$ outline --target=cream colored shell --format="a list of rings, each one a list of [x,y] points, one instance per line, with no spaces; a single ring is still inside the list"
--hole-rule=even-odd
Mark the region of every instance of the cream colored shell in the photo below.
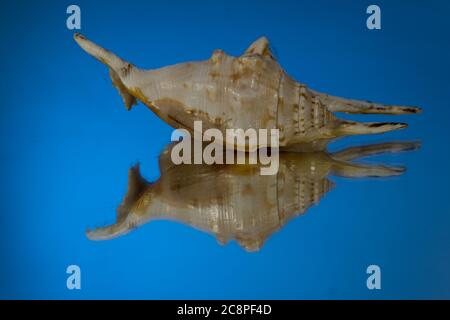
[[[356,134],[381,133],[406,127],[404,123],[361,123],[336,119],[332,112],[392,114],[418,113],[421,109],[414,107],[388,106],[370,102],[339,98],[316,92],[291,78],[281,67],[271,53],[267,39],[263,37],[255,41],[240,57],[233,57],[217,49],[209,59],[204,61],[183,63],[154,70],[143,70],[136,67],[90,41],[78,33],[74,38],[80,46],[90,54],[108,66],[113,83],[119,91],[128,110],[139,100],[145,104],[163,120],[175,128],[194,130],[194,121],[199,120],[203,122],[203,130],[214,128],[220,129],[225,137],[225,129],[279,129],[279,146],[285,149],[299,151],[309,151],[324,150],[329,141],[338,137]]]

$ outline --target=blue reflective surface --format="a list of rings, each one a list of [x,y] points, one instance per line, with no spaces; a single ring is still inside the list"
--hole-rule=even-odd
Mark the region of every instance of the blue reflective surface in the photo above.
[[[422,149],[414,152],[378,156],[372,161],[406,165],[408,171],[400,177],[381,179],[352,179],[331,177],[337,186],[323,197],[321,202],[271,236],[259,252],[249,254],[233,242],[223,247],[211,236],[186,225],[167,221],[154,221],[127,235],[110,241],[92,242],[85,237],[86,228],[114,223],[116,209],[126,191],[128,167],[140,161],[143,176],[151,182],[159,178],[158,156],[169,141],[172,129],[141,104],[128,113],[110,80],[106,68],[83,52],[72,39],[73,32],[66,28],[66,3],[17,1],[3,4],[0,15],[2,60],[0,125],[1,161],[1,237],[0,298],[84,298],[290,298],[450,298],[450,224],[449,187],[450,82],[448,2],[426,2],[377,1],[382,10],[382,31],[369,31],[365,26],[367,2],[289,1],[192,3],[177,1],[76,1],[82,12],[82,33],[140,67],[154,68],[185,61],[207,59],[216,47],[237,56],[257,37],[265,35],[270,39],[280,63],[290,75],[314,89],[336,95],[392,103],[421,106],[425,111],[419,116],[346,116],[360,121],[402,121],[411,125],[408,129],[379,136],[365,136],[342,139],[330,145],[331,150],[357,144],[395,140],[422,140]],[[366,286],[366,267],[372,264],[380,265],[382,272],[382,290],[369,291]],[[66,267],[72,264],[80,265],[82,275],[82,290],[66,289]]]

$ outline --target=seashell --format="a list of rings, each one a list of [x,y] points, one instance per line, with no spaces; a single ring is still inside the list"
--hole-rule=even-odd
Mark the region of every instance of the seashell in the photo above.
[[[327,177],[331,175],[347,177],[385,177],[401,175],[406,169],[401,167],[361,164],[350,162],[359,158],[389,152],[413,150],[420,146],[417,142],[395,142],[350,148],[331,154],[324,152],[303,153],[291,152],[280,153],[280,167],[277,175],[265,176],[259,174],[259,165],[174,165],[170,158],[172,144],[161,153],[159,163],[161,174],[159,179],[153,183],[149,183],[140,175],[139,164],[129,169],[128,191],[117,211],[116,224],[87,231],[87,237],[92,240],[107,240],[123,235],[148,222],[161,219],[181,222],[214,235],[221,245],[235,239],[246,251],[256,251],[260,249],[268,237],[294,218],[305,213],[310,206],[318,204],[322,196],[330,190],[334,185]]]
[[[341,112],[355,114],[411,114],[418,113],[422,110],[416,107],[384,105],[367,101],[363,101],[341,98],[317,92],[296,81],[288,75],[274,58],[269,48],[269,41],[264,37],[257,40],[239,57],[233,57],[220,50],[215,50],[210,58],[204,61],[182,63],[154,70],[143,70],[136,67],[90,41],[80,34],[75,34],[74,39],[88,53],[108,66],[113,84],[118,90],[128,111],[139,100],[172,127],[188,129],[192,134],[194,130],[193,121],[202,121],[203,129],[215,128],[220,130],[225,137],[225,129],[279,129],[279,145],[281,149],[296,151],[316,151],[325,150],[327,143],[336,138],[351,135],[381,133],[407,127],[404,123],[382,123],[374,122],[362,123],[338,119],[332,112]]]

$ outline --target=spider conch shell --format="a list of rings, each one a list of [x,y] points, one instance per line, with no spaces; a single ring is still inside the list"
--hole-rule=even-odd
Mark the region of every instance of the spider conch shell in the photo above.
[[[406,127],[403,123],[383,123],[373,122],[363,123],[337,119],[332,112],[372,114],[409,114],[421,112],[418,107],[389,106],[376,103],[341,98],[317,92],[291,78],[274,58],[270,50],[268,40],[264,37],[257,40],[239,57],[233,57],[220,50],[215,50],[210,58],[204,61],[182,63],[153,70],[143,70],[138,68],[92,42],[79,34],[75,34],[74,39],[84,50],[109,67],[112,82],[119,91],[128,110],[139,101],[143,103],[167,123],[175,128],[182,128],[194,132],[194,121],[202,120],[202,129],[217,128],[226,137],[225,129],[279,129],[279,148],[298,151],[311,151],[324,150],[328,142],[336,138],[349,135],[381,133]],[[257,147],[270,146],[270,141],[266,145]]]
[[[162,176],[155,182],[151,183],[142,178],[138,164],[129,170],[128,191],[117,211],[117,220],[114,224],[87,231],[88,238],[92,240],[107,240],[121,236],[146,223],[157,220],[172,220],[184,223],[215,236],[221,245],[235,239],[246,251],[258,251],[269,236],[281,228],[292,219],[305,213],[309,207],[319,202],[322,196],[330,190],[334,185],[327,177],[331,175],[347,177],[385,177],[401,175],[405,171],[405,167],[362,164],[350,162],[357,159],[382,153],[413,150],[419,147],[418,142],[393,142],[350,148],[332,154],[324,152],[301,153],[297,152],[280,152],[280,167],[277,174],[268,176],[260,175],[258,165],[198,165],[188,164],[174,165],[170,158],[172,144],[161,153],[159,164]]]

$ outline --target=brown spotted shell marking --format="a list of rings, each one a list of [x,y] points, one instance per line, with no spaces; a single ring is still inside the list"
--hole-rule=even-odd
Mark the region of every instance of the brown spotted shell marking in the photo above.
[[[411,141],[401,143],[389,143],[350,148],[331,154],[324,152],[301,153],[295,152],[280,152],[279,172],[275,175],[267,176],[260,175],[259,165],[174,165],[170,159],[171,145],[163,151],[160,157],[160,177],[155,183],[149,183],[141,177],[138,165],[129,170],[128,191],[117,211],[117,220],[115,224],[88,231],[86,236],[93,240],[107,240],[126,234],[135,228],[151,221],[160,219],[177,221],[214,235],[220,243],[224,244],[234,239],[244,248],[249,251],[259,250],[268,237],[298,215],[305,213],[309,207],[319,202],[322,196],[330,190],[333,184],[326,176],[331,175],[350,177],[383,177],[400,175],[406,170],[402,167],[358,164],[350,161],[380,153],[405,151],[416,149],[420,145]]]
[[[330,140],[346,135],[378,133],[404,128],[407,124],[397,123],[361,123],[337,119],[332,112],[375,114],[401,114],[418,113],[421,109],[414,107],[388,106],[370,102],[346,99],[323,94],[312,90],[288,76],[271,54],[267,39],[263,37],[254,42],[240,57],[229,56],[221,50],[215,50],[210,59],[204,61],[183,63],[154,70],[142,70],[123,60],[76,33],[75,40],[84,50],[108,66],[114,85],[119,91],[128,110],[140,100],[172,127],[193,130],[195,121],[200,119],[203,123],[202,131],[211,128],[220,129],[225,138],[225,129],[279,129],[279,147],[289,150],[302,151],[324,150]]]

